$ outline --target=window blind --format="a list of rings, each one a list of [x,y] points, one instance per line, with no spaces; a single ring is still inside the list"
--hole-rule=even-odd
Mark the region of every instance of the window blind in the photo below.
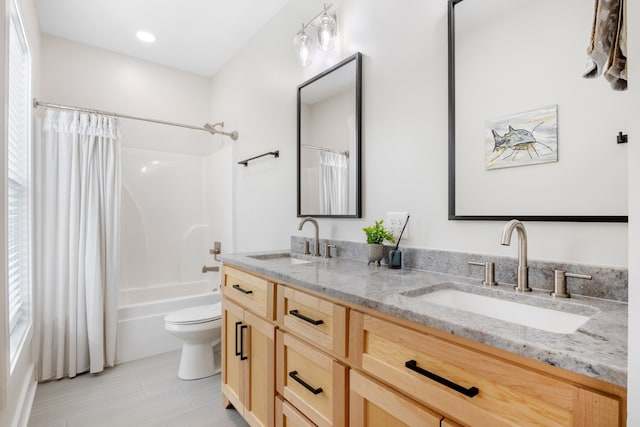
[[[30,74],[29,65],[29,54],[21,22],[14,1],[11,6],[9,33],[9,68],[7,137],[8,141],[7,154],[7,257],[7,270],[10,343],[12,357],[23,338],[30,320],[31,261],[30,236],[30,192],[29,89]]]

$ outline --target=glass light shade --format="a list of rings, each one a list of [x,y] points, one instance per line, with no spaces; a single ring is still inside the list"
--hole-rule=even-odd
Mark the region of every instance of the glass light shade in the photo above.
[[[312,61],[311,54],[311,47],[309,38],[305,32],[301,31],[295,36],[294,41],[294,45],[297,59],[297,63],[301,66],[305,66],[309,65]]]
[[[336,20],[325,12],[320,18],[320,19],[317,31],[318,39],[318,48],[323,51],[327,51],[333,49],[334,45],[334,38],[336,26]]]

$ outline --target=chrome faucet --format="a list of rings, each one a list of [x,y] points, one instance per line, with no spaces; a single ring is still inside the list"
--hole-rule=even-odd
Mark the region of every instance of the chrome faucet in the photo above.
[[[314,225],[315,229],[315,236],[314,249],[313,256],[320,256],[320,252],[319,247],[320,249],[319,238],[319,228],[317,220],[312,217],[306,217],[301,220],[298,227],[298,230],[302,230],[303,226],[306,222],[310,222]]]
[[[528,285],[527,245],[527,239],[526,230],[523,224],[518,219],[513,219],[506,224],[502,235],[501,244],[509,247],[514,228],[516,230],[517,230],[519,242],[518,251],[518,259],[517,282],[516,291],[521,292],[528,292],[532,290]]]

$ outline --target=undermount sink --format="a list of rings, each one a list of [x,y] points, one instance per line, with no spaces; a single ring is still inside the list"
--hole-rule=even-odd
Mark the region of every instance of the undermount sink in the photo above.
[[[268,254],[250,255],[247,257],[259,260],[280,262],[284,262],[289,263],[293,265],[304,264],[308,264],[312,262],[312,261],[291,257],[289,253],[272,253]]]
[[[588,306],[576,305],[577,309],[571,311],[581,311],[577,313],[564,310],[570,307],[567,303],[563,306],[553,301],[554,308],[549,308],[503,299],[493,296],[481,295],[453,288],[441,288],[436,290],[423,292],[411,291],[401,294],[422,301],[456,309],[497,319],[550,332],[565,334],[574,332],[596,314],[598,310]],[[526,295],[522,298],[531,297]]]

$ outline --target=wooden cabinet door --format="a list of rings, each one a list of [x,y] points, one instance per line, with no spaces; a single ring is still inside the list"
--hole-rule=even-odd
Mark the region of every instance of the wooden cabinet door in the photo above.
[[[221,379],[223,395],[223,405],[228,408],[231,404],[242,416],[243,412],[243,405],[242,366],[239,354],[241,328],[243,323],[244,309],[223,298],[221,305],[222,309],[221,352]]]
[[[243,383],[244,391],[244,419],[253,427],[259,427],[274,426],[275,369],[275,328],[273,324],[245,310],[244,315],[244,323],[248,328],[244,337],[244,364],[243,371],[244,379]]]
[[[252,427],[270,427],[274,425],[275,365],[275,325],[257,316],[224,298],[222,304],[223,327],[222,332],[222,379],[223,403],[226,408],[232,405]]]
[[[389,388],[359,372],[350,370],[350,425],[368,427],[410,427],[414,426],[439,427],[444,417],[408,399],[401,394]]]

